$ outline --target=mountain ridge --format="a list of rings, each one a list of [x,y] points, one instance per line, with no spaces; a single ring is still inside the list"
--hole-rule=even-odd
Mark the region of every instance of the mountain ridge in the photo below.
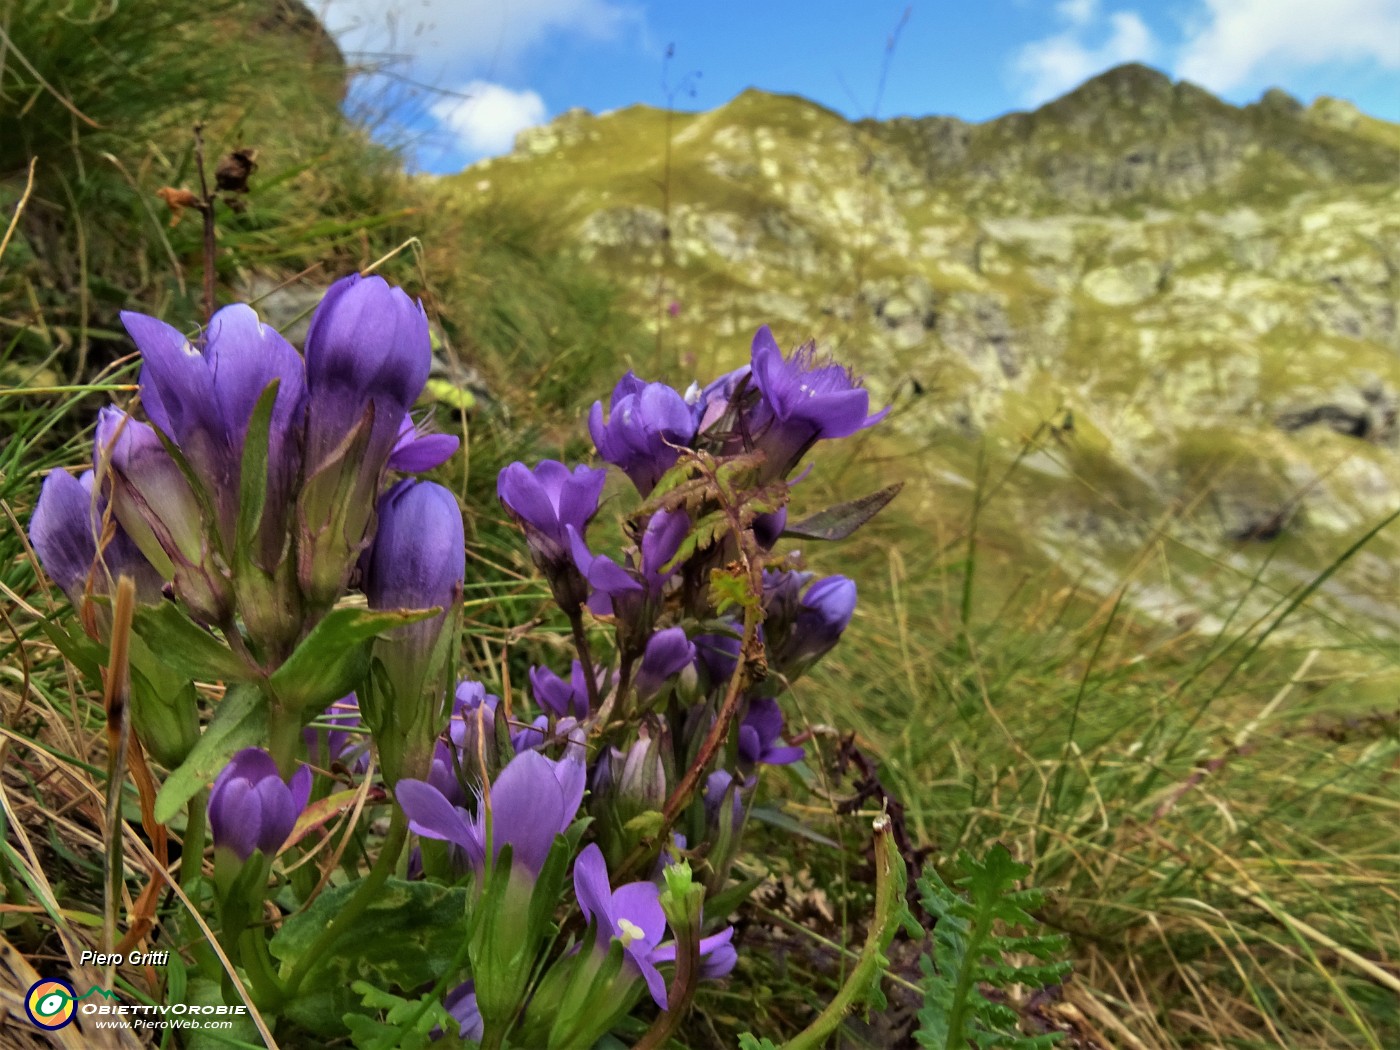
[[[742,361],[754,329],[767,322],[786,346],[812,338],[865,374],[877,398],[898,406],[888,427],[900,449],[923,456],[904,499],[913,518],[966,504],[981,448],[1019,478],[1003,490],[1005,535],[1108,589],[1167,520],[1177,541],[1207,555],[1197,568],[1152,583],[1156,615],[1199,619],[1234,593],[1211,565],[1231,565],[1230,579],[1250,579],[1260,558],[1293,580],[1321,570],[1346,541],[1400,503],[1400,182],[1391,126],[1333,101],[1305,108],[1277,91],[1241,108],[1141,66],[1106,72],[1038,110],[971,125],[940,117],[851,122],[810,101],[749,91],[705,114],[634,108],[596,117],[579,111],[521,135],[515,152],[445,180],[484,206],[507,197],[561,227],[582,257],[624,286],[637,313],[656,332],[657,358],[636,367],[676,382]],[[1360,574],[1335,573],[1318,600],[1400,629],[1400,541],[1387,533]]]

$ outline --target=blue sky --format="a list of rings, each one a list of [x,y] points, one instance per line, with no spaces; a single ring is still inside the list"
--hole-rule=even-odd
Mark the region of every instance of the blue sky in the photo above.
[[[1202,85],[1234,103],[1253,101],[1269,86],[1281,86],[1307,103],[1320,93],[1347,98],[1374,115],[1400,121],[1400,0],[997,0],[911,3],[886,0],[651,0],[323,0],[319,10],[351,58],[389,71],[361,78],[353,96],[357,104],[392,114],[383,134],[407,138],[416,166],[427,171],[453,171],[481,157],[507,152],[517,131],[579,106],[596,112],[640,103],[709,110],[750,86],[804,95],[852,117],[945,114],[978,121],[1044,103],[1104,69],[1126,61],[1141,61]]]

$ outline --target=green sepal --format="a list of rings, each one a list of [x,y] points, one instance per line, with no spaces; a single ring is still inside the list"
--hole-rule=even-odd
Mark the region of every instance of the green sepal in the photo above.
[[[260,395],[250,418],[246,435],[240,471],[239,494],[239,506],[236,528],[235,557],[240,564],[250,560],[249,552],[256,550],[256,543],[266,501],[266,497],[271,418],[280,385],[280,379],[273,379]]]
[[[256,680],[256,669],[252,668],[223,642],[189,618],[175,602],[163,601],[156,605],[140,605],[136,607],[133,625],[136,634],[172,669],[190,678],[229,682],[246,682]]]
[[[767,881],[767,875],[751,877],[733,885],[728,886],[711,894],[706,901],[706,909],[712,919],[718,919],[732,914],[746,901],[756,888]]]
[[[364,678],[369,668],[370,641],[385,630],[437,616],[441,610],[371,610],[359,608],[339,608],[328,613],[270,678],[270,686],[280,702],[294,709],[317,712],[354,690]]]
[[[237,751],[264,743],[267,732],[267,710],[265,698],[257,688],[242,683],[230,688],[216,709],[213,717],[185,760],[168,777],[156,795],[155,818],[159,823],[168,823],[187,801],[212,780]]]

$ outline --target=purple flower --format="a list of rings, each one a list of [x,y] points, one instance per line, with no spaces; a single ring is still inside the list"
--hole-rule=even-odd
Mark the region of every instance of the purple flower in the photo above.
[[[612,890],[602,852],[597,844],[589,844],[575,860],[574,875],[575,893],[585,918],[597,924],[600,934],[594,950],[605,954],[612,939],[620,940],[624,951],[625,965],[636,975],[644,979],[653,999],[661,1009],[666,1009],[667,997],[666,983],[659,971],[654,955],[667,931],[665,915],[659,901],[659,888],[652,882],[632,882]]]
[[[599,934],[594,953],[605,954],[614,939],[623,946],[625,969],[642,978],[657,1006],[663,1010],[667,1008],[667,987],[657,965],[675,961],[676,949],[674,942],[661,943],[667,931],[665,914],[660,904],[658,887],[652,882],[634,882],[612,889],[602,851],[597,844],[590,844],[579,854],[574,867],[575,893],[585,918],[597,926]],[[701,977],[720,977],[731,971],[737,958],[731,943],[734,930],[730,927],[700,941]]]
[[[774,663],[791,678],[801,673],[834,647],[850,622],[856,605],[857,595],[855,582],[842,575],[833,575],[822,579],[811,585],[803,596],[789,635],[784,642],[775,646]]]
[[[368,552],[363,588],[372,609],[416,609],[443,607],[440,618],[411,626],[427,630],[425,624],[434,625],[434,634],[460,597],[465,575],[465,550],[462,514],[452,493],[437,483],[403,479],[379,500],[379,524],[375,539]]]
[[[216,848],[228,848],[241,860],[246,861],[254,850],[260,850],[269,857],[273,857],[286,841],[309,800],[312,778],[310,769],[301,765],[289,783],[283,781],[271,756],[260,748],[249,748],[237,753],[219,775],[211,791],[208,804],[209,823]]]
[[[580,661],[574,659],[569,682],[565,682],[547,667],[537,666],[531,668],[528,674],[533,697],[539,706],[559,717],[573,716],[579,719],[587,718],[589,711],[589,694],[584,669]],[[600,686],[607,672],[600,670],[596,679]]]
[[[751,785],[747,782],[740,783],[728,772],[721,769],[713,772],[707,777],[703,800],[708,822],[713,826],[720,826],[727,805],[730,829],[737,831],[743,821],[744,811],[743,791]]]
[[[531,880],[538,877],[554,841],[572,823],[583,797],[586,773],[582,760],[573,755],[555,762],[534,750],[523,751],[514,757],[490,786],[489,806],[483,793],[478,796],[475,815],[453,805],[442,792],[425,782],[405,778],[395,787],[400,805],[410,820],[410,829],[426,837],[446,841],[460,848],[468,865],[481,874],[487,865],[487,846],[489,841],[493,862],[506,842],[512,845],[514,868],[525,871]]]
[[[166,451],[153,428],[110,406],[99,412],[95,441],[99,466],[109,462],[112,474],[112,501],[115,514],[134,543],[162,577],[173,581],[175,591],[204,623],[221,623],[232,603],[225,576],[212,566],[198,499],[176,463]]]
[[[737,952],[732,943],[734,926],[726,926],[722,931],[699,940],[699,978],[704,979],[717,979],[728,975],[737,963]],[[656,963],[674,962],[676,954],[675,942],[669,942],[658,947],[651,957]]]
[[[742,640],[739,626],[735,624],[733,634],[708,634],[698,636],[693,640],[696,652],[696,665],[704,674],[708,689],[723,688],[733,676],[742,648]]]
[[[766,476],[784,478],[814,441],[849,436],[882,420],[891,409],[868,415],[869,395],[845,367],[817,360],[814,344],[806,344],[785,360],[768,326],[763,326],[755,335],[752,351],[752,381],[762,395],[762,404],[770,416],[767,429],[757,443],[767,454]]]
[[[458,986],[445,997],[444,1006],[449,1014],[458,1022],[460,1037],[465,1040],[480,1041],[484,1035],[484,1024],[478,1006],[474,982],[469,980]]]
[[[775,512],[756,517],[752,524],[752,530],[759,545],[769,551],[781,537],[787,523],[787,509],[784,507]]]
[[[426,672],[428,658],[444,626],[460,601],[465,573],[465,550],[462,514],[452,493],[436,483],[404,479],[388,491],[379,501],[379,527],[367,555],[363,586],[371,609],[424,609],[438,606],[442,610],[436,617],[396,629],[390,637],[404,647],[414,671]],[[416,696],[417,685],[407,683]]]
[[[675,464],[679,456],[678,446],[687,445],[695,435],[695,419],[692,411],[678,392],[663,383],[645,383],[629,371],[616,386],[611,398],[609,419],[605,424],[601,402],[595,402],[590,413],[589,429],[601,457],[624,470],[642,495],[649,494],[661,476]]]
[[[379,278],[353,275],[331,285],[313,317],[305,346],[308,399],[304,438],[306,479],[298,495],[297,580],[313,611],[329,607],[343,592],[356,560],[373,537],[375,504],[390,454],[398,442],[404,417],[426,381],[431,361],[431,346],[426,317],[420,304]]]
[[[644,703],[658,694],[668,678],[678,673],[696,659],[697,648],[686,636],[684,629],[680,627],[674,627],[655,633],[647,644],[634,681],[638,696]]]
[[[576,609],[586,596],[580,574],[571,557],[569,527],[582,535],[597,509],[607,472],[580,465],[570,472],[566,465],[546,459],[533,470],[518,462],[509,465],[498,475],[498,498],[525,533],[532,559],[549,581],[557,601],[567,610]]]
[[[590,589],[587,605],[597,615],[615,615],[618,606],[635,604],[633,598],[640,598],[643,588],[632,574],[605,555],[595,555],[588,548],[579,530],[570,524],[566,529],[574,564]]]
[[[499,698],[492,694],[487,694],[484,684],[471,680],[462,680],[457,685],[454,696],[453,709],[447,732],[452,745],[460,752],[474,761],[478,753],[479,732],[483,732],[488,755],[494,755],[494,735],[495,713]]]
[[[750,381],[752,367],[745,365],[714,380],[695,396],[692,408],[696,421],[698,432],[702,435],[709,434],[732,410],[739,411],[742,402],[749,400],[745,395],[752,389]],[[722,449],[719,451],[733,451],[736,449]]]
[[[405,415],[400,425],[396,441],[388,462],[388,469],[404,473],[420,473],[435,468],[448,460],[456,451],[460,443],[460,439],[453,435],[428,432],[414,422],[409,415]]]
[[[275,380],[278,384],[269,433],[268,466],[268,498],[262,553],[275,557],[280,552],[287,505],[300,464],[298,435],[307,395],[303,361],[291,345],[244,303],[223,308],[211,317],[202,353],[174,328],[154,318],[126,311],[120,318],[143,355],[140,379],[142,402],[153,424],[175,443],[212,495],[225,542],[232,543],[239,504],[239,484],[243,450],[252,413],[261,395]]]
[[[303,731],[303,741],[312,760],[320,762],[323,754],[329,764],[337,763],[354,772],[362,773],[368,768],[369,746],[367,738],[356,732],[362,728],[357,695],[352,693],[330,705],[321,716],[321,721],[330,723],[334,728],[307,727]]]
[[[94,593],[108,593],[108,582],[126,573],[136,582],[138,600],[152,604],[160,599],[162,578],[119,524],[112,523],[113,532],[103,548],[99,564],[98,544],[106,527],[106,499],[94,493],[94,473],[90,469],[77,478],[61,470],[53,470],[45,480],[30,523],[29,536],[45,570],[76,606],[80,605],[90,574]]]
[[[803,747],[785,746],[775,746],[781,738],[784,722],[781,709],[777,701],[770,697],[750,700],[748,711],[740,726],[738,742],[738,753],[741,765],[751,768],[758,763],[776,765],[789,764],[800,760],[804,755]]]
[[[305,346],[309,401],[306,440],[307,460],[313,470],[321,466],[373,405],[372,433],[365,454],[365,466],[377,475],[398,438],[403,418],[425,385],[431,365],[431,342],[426,315],[420,303],[377,276],[363,278],[354,273],[332,284],[313,315]]]

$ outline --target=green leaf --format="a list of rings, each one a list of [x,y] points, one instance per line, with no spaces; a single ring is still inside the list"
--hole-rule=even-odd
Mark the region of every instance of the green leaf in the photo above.
[[[795,523],[788,524],[783,531],[784,536],[804,539],[830,541],[845,539],[869,521],[894,499],[903,487],[903,483],[899,482],[862,497],[821,510]]]
[[[779,809],[771,806],[755,806],[750,809],[750,816],[768,825],[834,849],[842,849],[839,843],[813,830],[802,821]]]
[[[256,538],[261,523],[266,497],[271,418],[281,380],[274,378],[262,392],[251,415],[245,441],[240,473],[239,506],[236,528],[236,550],[239,561],[247,561],[250,552],[256,549]]]
[[[1003,931],[1014,928],[1035,929],[1037,924],[1029,912],[1044,903],[1041,891],[1015,887],[1031,871],[997,843],[980,862],[964,850],[955,861],[957,875],[951,886],[931,866],[918,881],[923,907],[934,919],[932,957],[922,956],[924,1004],[919,1013],[918,1044],[938,1050],[962,1050],[972,1043],[979,1047],[1006,1047],[1012,1050],[1045,1050],[1062,1037],[1062,1033],[1027,1036],[1018,1032],[1018,1015],[1003,1004],[990,1001],[982,992],[983,985],[1005,986],[1018,983],[1033,991],[1061,981],[1069,969],[1069,962],[1038,962],[1022,965],[1006,961],[1026,953],[1043,960],[1067,951],[1068,939],[1061,935],[1012,934]]]
[[[230,682],[246,682],[255,680],[255,672],[221,640],[189,619],[175,602],[164,601],[155,606],[138,605],[135,612],[134,631],[166,665],[189,678]]]
[[[40,623],[42,629],[56,647],[91,683],[100,688],[102,683],[101,666],[105,655],[102,647],[84,635],[71,635],[49,619]]]
[[[186,802],[214,778],[234,753],[247,747],[256,746],[265,741],[267,716],[265,699],[257,687],[241,684],[230,688],[216,709],[212,719],[185,761],[169,776],[158,792],[155,805],[155,818],[162,823],[168,823]]]
[[[377,611],[359,608],[340,608],[329,612],[271,677],[270,685],[280,700],[298,709],[318,711],[355,689],[368,671],[371,641],[378,635],[392,628],[420,621],[439,614],[441,609]]]
[[[286,1012],[291,1019],[322,1036],[342,1035],[347,1029],[345,1015],[362,1012],[353,986],[358,980],[384,991],[395,989],[413,991],[437,982],[452,964],[467,934],[466,915],[469,890],[390,878],[356,922],[354,936],[342,938],[310,974]],[[281,964],[282,976],[287,974],[359,888],[359,881],[326,891],[306,910],[290,917],[270,942],[270,952]]]

